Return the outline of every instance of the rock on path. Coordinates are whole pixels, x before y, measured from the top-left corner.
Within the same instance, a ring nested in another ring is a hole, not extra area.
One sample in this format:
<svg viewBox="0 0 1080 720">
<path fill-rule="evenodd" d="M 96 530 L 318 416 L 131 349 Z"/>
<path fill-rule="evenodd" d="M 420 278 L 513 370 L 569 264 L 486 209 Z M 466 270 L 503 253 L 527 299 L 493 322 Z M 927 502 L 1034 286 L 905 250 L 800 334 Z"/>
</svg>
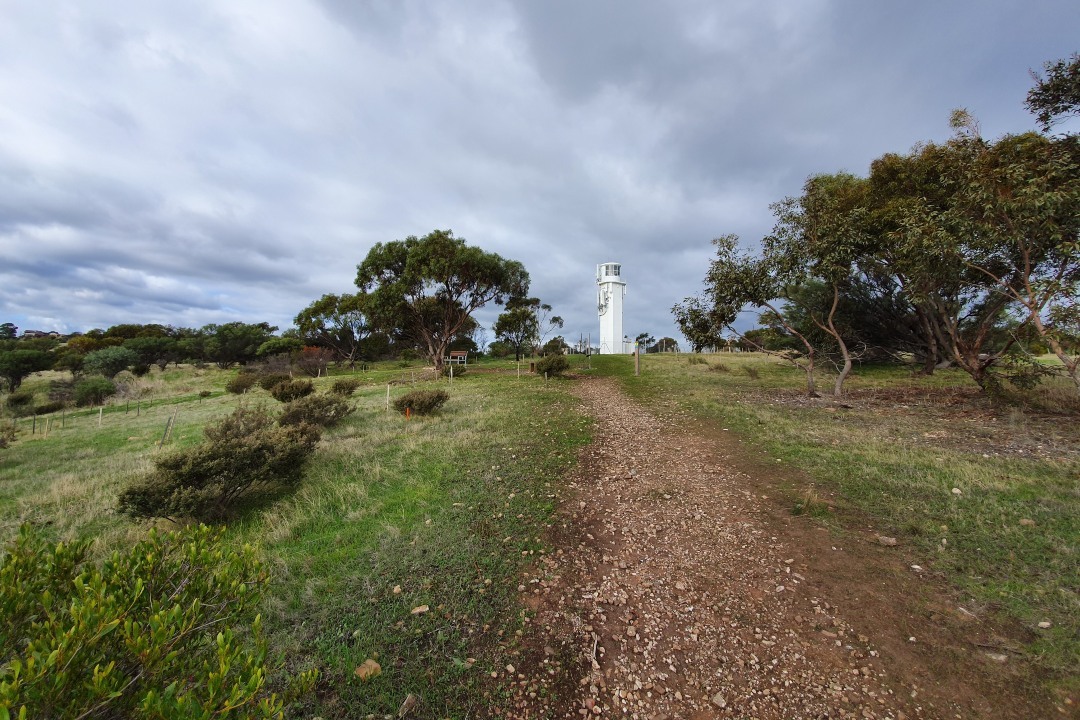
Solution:
<svg viewBox="0 0 1080 720">
<path fill-rule="evenodd" d="M 846 622 L 841 611 L 809 591 L 802 569 L 768 531 L 761 500 L 745 488 L 739 473 L 725 466 L 722 449 L 688 431 L 689 418 L 653 416 L 624 396 L 612 380 L 583 380 L 576 389 L 596 423 L 596 440 L 585 452 L 572 485 L 576 493 L 563 509 L 563 529 L 571 543 L 545 558 L 523 582 L 525 603 L 536 611 L 533 661 L 518 664 L 511 707 L 500 711 L 507 717 L 743 718 L 903 718 L 930 717 L 909 690 L 894 686 L 882 667 L 871 639 Z"/>
</svg>

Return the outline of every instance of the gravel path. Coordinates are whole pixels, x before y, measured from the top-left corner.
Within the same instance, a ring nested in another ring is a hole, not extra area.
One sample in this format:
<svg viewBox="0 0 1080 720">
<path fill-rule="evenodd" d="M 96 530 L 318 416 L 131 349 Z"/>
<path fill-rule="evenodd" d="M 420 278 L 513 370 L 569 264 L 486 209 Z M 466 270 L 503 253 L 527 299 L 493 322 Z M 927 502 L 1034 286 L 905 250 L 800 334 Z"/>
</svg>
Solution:
<svg viewBox="0 0 1080 720">
<path fill-rule="evenodd" d="M 532 622 L 537 652 L 518 659 L 520 667 L 509 669 L 516 695 L 504 716 L 525 718 L 603 716 L 639 718 L 909 718 L 938 716 L 921 707 L 917 691 L 895 685 L 885 672 L 872 640 L 845 621 L 842 611 L 811 592 L 805 568 L 770 530 L 762 499 L 746 489 L 746 477 L 726 466 L 724 444 L 694 435 L 689 417 L 651 415 L 625 396 L 613 381 L 589 379 L 576 383 L 576 389 L 596 423 L 596 439 L 583 456 L 564 515 L 564 546 L 548 557 L 521 584 L 525 603 L 537 612 Z"/>
</svg>

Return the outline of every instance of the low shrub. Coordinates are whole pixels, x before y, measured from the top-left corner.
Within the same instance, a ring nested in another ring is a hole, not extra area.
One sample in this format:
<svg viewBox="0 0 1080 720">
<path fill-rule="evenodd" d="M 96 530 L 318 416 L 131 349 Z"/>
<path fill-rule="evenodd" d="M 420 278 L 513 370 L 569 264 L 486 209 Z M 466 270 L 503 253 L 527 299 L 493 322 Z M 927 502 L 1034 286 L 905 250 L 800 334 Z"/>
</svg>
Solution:
<svg viewBox="0 0 1080 720">
<path fill-rule="evenodd" d="M 688 364 L 692 365 L 703 364 L 708 364 L 707 360 L 699 355 L 695 354 L 691 354 L 687 359 Z"/>
<path fill-rule="evenodd" d="M 309 380 L 298 380 L 300 379 L 281 382 L 270 388 L 271 395 L 277 400 L 283 403 L 287 403 L 307 396 L 314 392 L 314 384 Z"/>
<path fill-rule="evenodd" d="M 277 385 L 282 383 L 291 381 L 291 376 L 285 373 L 268 373 L 258 376 L 258 383 L 261 388 L 265 390 L 270 391 Z"/>
<path fill-rule="evenodd" d="M 393 404 L 396 409 L 403 414 L 408 410 L 411 414 L 426 415 L 434 413 L 449 399 L 449 394 L 442 390 L 413 390 L 395 399 Z"/>
<path fill-rule="evenodd" d="M 340 396 L 347 397 L 351 396 L 360 386 L 360 381 L 355 378 L 339 378 L 334 381 L 329 393 Z"/>
<path fill-rule="evenodd" d="M 730 368 L 724 363 L 720 362 L 709 366 L 709 370 L 714 372 L 725 373 L 730 373 Z"/>
<path fill-rule="evenodd" d="M 4 426 L 0 426 L 0 449 L 6 449 L 15 439 L 15 429 L 13 425 L 6 425 Z M 2 662 L 2 658 L 0 658 L 0 662 Z"/>
<path fill-rule="evenodd" d="M 203 390 L 198 393 L 199 398 L 206 398 L 211 397 L 212 393 L 212 391 L 208 390 Z"/>
<path fill-rule="evenodd" d="M 452 369 L 454 378 L 462 376 L 467 372 L 467 366 L 456 363 L 445 363 L 442 368 L 441 373 L 442 377 L 449 377 Z"/>
<path fill-rule="evenodd" d="M 33 410 L 34 415 L 44 415 L 58 412 L 64 408 L 66 404 L 61 401 L 50 401 L 37 406 Z"/>
<path fill-rule="evenodd" d="M 241 394 L 245 393 L 255 385 L 258 381 L 258 376 L 252 373 L 247 373 L 241 372 L 227 382 L 225 388 L 229 393 L 236 394 Z"/>
<path fill-rule="evenodd" d="M 6 402 L 6 406 L 10 409 L 20 408 L 28 406 L 32 404 L 34 400 L 34 393 L 26 390 L 21 390 L 10 394 L 7 398 Z"/>
<path fill-rule="evenodd" d="M 282 426 L 308 424 L 323 427 L 332 427 L 353 412 L 354 408 L 342 397 L 327 394 L 323 395 L 311 395 L 297 399 L 286 404 L 282 414 L 278 420 L 278 424 Z"/>
<path fill-rule="evenodd" d="M 539 374 L 545 374 L 550 377 L 558 376 L 569 369 L 569 360 L 563 355 L 559 354 L 543 356 L 536 364 L 536 372 Z"/>
<path fill-rule="evenodd" d="M 75 718 L 80 717 L 214 717 L 277 718 L 295 695 L 310 692 L 316 678 L 314 670 L 292 679 L 286 698 L 273 694 L 268 686 L 268 676 L 281 668 L 270 661 L 259 617 L 254 615 L 268 577 L 251 547 L 222 543 L 222 531 L 202 526 L 169 533 L 151 532 L 149 537 L 125 552 L 115 552 L 99 566 L 86 562 L 89 542 L 52 544 L 32 525 L 23 525 L 16 539 L 7 545 L 0 569 L 0 712 L 3 717 Z"/>
<path fill-rule="evenodd" d="M 153 518 L 215 520 L 224 517 L 240 501 L 271 490 L 292 488 L 300 483 L 304 466 L 314 450 L 319 438 L 318 428 L 308 424 L 276 426 L 266 409 L 241 407 L 221 422 L 204 428 L 205 443 L 155 459 L 155 470 L 146 478 L 123 491 L 119 498 L 120 511 L 135 518 Z"/>
<path fill-rule="evenodd" d="M 744 371 L 750 379 L 755 380 L 759 379 L 759 373 L 758 369 L 750 366 L 743 366 Z"/>
<path fill-rule="evenodd" d="M 115 394 L 117 390 L 115 383 L 106 378 L 98 376 L 86 378 L 76 383 L 74 390 L 74 397 L 76 405 L 81 406 L 102 404 L 105 399 Z"/>
</svg>

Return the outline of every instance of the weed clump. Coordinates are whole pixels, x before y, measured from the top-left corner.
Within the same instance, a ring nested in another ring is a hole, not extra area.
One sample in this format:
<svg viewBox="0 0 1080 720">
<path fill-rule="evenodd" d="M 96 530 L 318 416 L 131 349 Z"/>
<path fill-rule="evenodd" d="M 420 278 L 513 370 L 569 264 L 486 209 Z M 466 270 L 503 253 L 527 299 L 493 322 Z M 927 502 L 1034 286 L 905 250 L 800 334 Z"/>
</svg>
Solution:
<svg viewBox="0 0 1080 720">
<path fill-rule="evenodd" d="M 353 412 L 354 408 L 342 397 L 331 395 L 310 395 L 292 401 L 286 404 L 283 412 L 278 421 L 279 426 L 297 426 L 306 424 L 323 427 L 332 427 Z"/>
<path fill-rule="evenodd" d="M 692 365 L 703 364 L 708 364 L 707 360 L 699 355 L 695 354 L 691 354 L 687 359 L 688 364 Z"/>
<path fill-rule="evenodd" d="M 258 376 L 252 373 L 240 372 L 233 378 L 228 381 L 225 386 L 226 391 L 233 394 L 244 394 L 258 382 Z"/>
<path fill-rule="evenodd" d="M 343 397 L 350 397 L 359 388 L 360 382 L 357 378 L 340 378 L 335 381 L 330 389 L 331 394 Z"/>
<path fill-rule="evenodd" d="M 290 381 L 281 382 L 270 388 L 270 392 L 273 397 L 280 402 L 284 403 L 288 403 L 307 396 L 314 392 L 314 384 L 309 380 L 288 380 Z"/>
<path fill-rule="evenodd" d="M 569 362 L 567 358 L 559 353 L 542 357 L 536 364 L 536 372 L 539 374 L 545 374 L 552 377 L 562 375 L 565 371 L 569 369 Z"/>
<path fill-rule="evenodd" d="M 290 697 L 275 696 L 268 686 L 267 677 L 281 670 L 269 658 L 259 619 L 253 615 L 268 577 L 250 547 L 222 543 L 221 531 L 202 526 L 168 534 L 151 531 L 150 537 L 124 552 L 114 552 L 100 567 L 86 561 L 89 542 L 53 544 L 29 523 L 7 547 L 0 568 L 0 697 L 5 717 L 129 717 L 208 717 L 228 714 L 253 718 L 277 718 Z M 289 695 L 309 691 L 317 676 L 312 671 L 292 680 Z"/>
<path fill-rule="evenodd" d="M 725 364 L 721 362 L 709 366 L 709 370 L 713 372 L 724 373 L 730 373 L 731 371 L 730 367 Z"/>
<path fill-rule="evenodd" d="M 192 518 L 200 520 L 213 520 L 224 517 L 240 500 L 278 488 L 294 488 L 302 480 L 302 470 L 319 440 L 319 429 L 309 424 L 276 426 L 268 412 L 261 408 L 240 407 L 220 423 L 204 428 L 205 443 L 154 460 L 156 468 L 148 477 L 123 491 L 119 498 L 120 511 L 134 518 Z"/>
<path fill-rule="evenodd" d="M 65 408 L 66 404 L 61 401 L 49 401 L 33 408 L 33 413 L 36 415 L 45 415 L 57 412 Z"/>
<path fill-rule="evenodd" d="M 411 414 L 426 415 L 434 413 L 449 399 L 449 394 L 442 390 L 413 390 L 396 399 L 393 404 L 396 410 L 404 414 L 408 410 Z"/>
<path fill-rule="evenodd" d="M 74 390 L 75 405 L 81 406 L 101 404 L 104 400 L 117 392 L 117 388 L 114 382 L 104 377 L 89 377 L 77 383 Z"/>
<path fill-rule="evenodd" d="M 759 377 L 759 373 L 758 369 L 750 366 L 743 366 L 743 368 L 748 377 L 753 380 L 757 380 Z"/>
</svg>

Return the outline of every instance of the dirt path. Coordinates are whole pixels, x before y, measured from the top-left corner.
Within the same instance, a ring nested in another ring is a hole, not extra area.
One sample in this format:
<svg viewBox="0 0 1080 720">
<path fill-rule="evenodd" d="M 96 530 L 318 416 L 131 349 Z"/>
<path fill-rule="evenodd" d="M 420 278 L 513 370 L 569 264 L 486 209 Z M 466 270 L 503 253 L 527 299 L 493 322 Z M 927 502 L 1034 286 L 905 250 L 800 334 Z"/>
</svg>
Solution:
<svg viewBox="0 0 1080 720">
<path fill-rule="evenodd" d="M 620 392 L 613 381 L 589 379 L 578 382 L 576 390 L 597 422 L 595 442 L 585 452 L 555 540 L 559 549 L 522 580 L 523 601 L 536 611 L 526 652 L 508 672 L 517 679 L 508 717 L 757 718 L 868 718 L 1041 717 L 1021 708 L 1002 708 L 1000 687 L 988 693 L 988 682 L 965 683 L 966 659 L 957 666 L 954 632 L 962 620 L 917 618 L 898 596 L 920 593 L 920 580 L 901 559 L 889 559 L 884 569 L 867 565 L 866 558 L 888 548 L 870 548 L 852 553 L 826 531 L 777 507 L 754 474 L 754 462 L 735 438 L 720 428 L 702 428 L 673 410 L 664 418 L 648 413 Z"/>
</svg>

